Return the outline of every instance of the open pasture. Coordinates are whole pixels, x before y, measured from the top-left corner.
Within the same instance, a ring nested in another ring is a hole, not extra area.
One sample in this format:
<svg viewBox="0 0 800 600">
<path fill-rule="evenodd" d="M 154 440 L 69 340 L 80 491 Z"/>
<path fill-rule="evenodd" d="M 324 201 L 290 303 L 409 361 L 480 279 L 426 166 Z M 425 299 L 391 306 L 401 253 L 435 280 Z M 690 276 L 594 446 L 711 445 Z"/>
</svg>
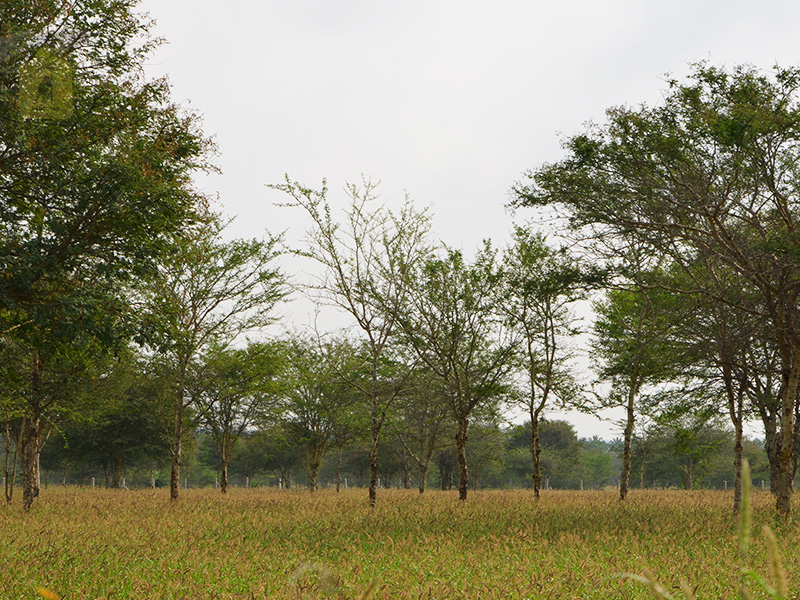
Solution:
<svg viewBox="0 0 800 600">
<path fill-rule="evenodd" d="M 167 490 L 119 491 L 52 487 L 44 491 L 29 515 L 17 504 L 0 508 L 0 598 L 7 600 L 42 598 L 35 590 L 40 586 L 70 600 L 139 598 L 144 599 L 360 598 L 371 588 L 371 598 L 651 598 L 646 586 L 623 575 L 649 568 L 666 588 L 680 598 L 679 581 L 684 578 L 702 599 L 737 598 L 738 573 L 737 524 L 731 513 L 731 492 L 635 491 L 621 504 L 613 492 L 544 492 L 538 505 L 527 491 L 472 491 L 466 503 L 459 503 L 455 492 L 380 491 L 377 509 L 369 510 L 365 490 L 320 492 L 234 489 L 226 496 L 211 490 L 184 490 L 177 505 L 169 504 Z M 800 535 L 797 518 L 775 525 L 772 498 L 767 492 L 753 493 L 753 540 L 748 563 L 768 578 L 767 555 L 760 531 L 765 522 L 775 527 L 792 591 L 800 590 Z"/>
</svg>

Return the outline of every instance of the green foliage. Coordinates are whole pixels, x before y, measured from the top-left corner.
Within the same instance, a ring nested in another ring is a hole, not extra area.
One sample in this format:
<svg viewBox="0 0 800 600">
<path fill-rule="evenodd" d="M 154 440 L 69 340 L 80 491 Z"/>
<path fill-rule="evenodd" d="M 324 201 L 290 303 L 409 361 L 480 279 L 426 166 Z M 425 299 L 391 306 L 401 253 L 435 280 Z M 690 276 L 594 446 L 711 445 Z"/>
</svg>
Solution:
<svg viewBox="0 0 800 600">
<path fill-rule="evenodd" d="M 205 167 L 210 145 L 200 136 L 196 116 L 183 113 L 170 102 L 166 81 L 143 81 L 139 68 L 154 43 L 148 36 L 148 24 L 133 13 L 133 2 L 30 3 L 14 1 L 0 7 L 4 50 L 0 59 L 0 226 L 4 242 L 0 248 L 0 330 L 12 330 L 38 346 L 44 338 L 70 339 L 90 333 L 109 343 L 119 336 L 127 304 L 119 284 L 147 273 L 164 246 L 164 234 L 179 229 L 190 216 L 197 197 L 188 184 L 192 171 Z M 30 105 L 29 86 L 52 78 L 54 99 L 72 103 L 69 111 Z M 69 74 L 58 70 L 68 63 Z"/>
</svg>

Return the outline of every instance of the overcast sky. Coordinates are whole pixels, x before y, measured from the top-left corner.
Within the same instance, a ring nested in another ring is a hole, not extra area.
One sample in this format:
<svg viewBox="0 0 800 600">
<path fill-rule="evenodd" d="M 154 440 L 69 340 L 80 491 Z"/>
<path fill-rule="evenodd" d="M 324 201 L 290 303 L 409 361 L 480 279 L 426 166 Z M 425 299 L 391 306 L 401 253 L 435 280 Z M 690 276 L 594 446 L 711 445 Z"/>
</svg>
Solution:
<svg viewBox="0 0 800 600">
<path fill-rule="evenodd" d="M 231 230 L 235 236 L 254 237 L 286 230 L 289 242 L 299 242 L 307 226 L 300 213 L 273 205 L 284 198 L 264 184 L 279 183 L 286 174 L 314 188 L 326 177 L 333 203 L 344 205 L 343 183 L 360 181 L 362 174 L 382 182 L 380 192 L 390 204 L 399 203 L 406 191 L 420 207 L 431 206 L 436 233 L 445 243 L 471 251 L 487 236 L 502 245 L 512 225 L 530 217 L 523 210 L 513 215 L 506 210 L 509 189 L 527 169 L 561 158 L 560 137 L 580 132 L 587 121 L 602 122 L 608 106 L 658 103 L 666 87 L 666 74 L 682 78 L 691 62 L 702 60 L 724 67 L 747 63 L 763 68 L 800 65 L 800 3 L 795 1 L 613 0 L 511 1 L 429 0 L 144 0 L 140 6 L 156 21 L 155 34 L 168 40 L 146 65 L 149 76 L 170 75 L 174 100 L 204 115 L 204 131 L 217 139 L 221 175 L 198 180 L 202 190 L 218 195 L 226 213 L 236 218 Z M 580 435 L 618 436 L 620 431 L 588 417 L 573 419 Z M 307 323 L 303 307 L 286 316 Z"/>
</svg>

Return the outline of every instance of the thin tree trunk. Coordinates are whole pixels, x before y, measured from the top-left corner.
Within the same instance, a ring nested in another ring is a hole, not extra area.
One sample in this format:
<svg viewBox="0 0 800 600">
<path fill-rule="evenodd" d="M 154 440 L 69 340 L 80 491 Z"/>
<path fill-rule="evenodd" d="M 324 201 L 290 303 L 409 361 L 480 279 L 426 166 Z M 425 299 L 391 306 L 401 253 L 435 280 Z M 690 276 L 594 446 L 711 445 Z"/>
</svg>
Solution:
<svg viewBox="0 0 800 600">
<path fill-rule="evenodd" d="M 734 513 L 738 514 L 741 505 L 742 491 L 742 478 L 743 456 L 743 426 L 741 418 L 736 421 L 735 428 L 734 459 L 735 472 L 734 485 Z"/>
<path fill-rule="evenodd" d="M 34 499 L 38 496 L 39 490 L 36 484 L 37 480 L 38 453 L 40 430 L 40 421 L 38 416 L 27 419 L 23 443 L 23 507 L 25 511 L 29 511 L 33 503 Z"/>
<path fill-rule="evenodd" d="M 14 440 L 14 450 L 12 455 L 10 447 L 11 441 L 11 432 L 10 421 L 7 417 L 6 422 L 6 449 L 4 473 L 5 479 L 5 491 L 4 489 L 6 504 L 11 503 L 13 496 L 14 485 L 16 481 L 19 451 L 20 451 L 20 441 L 22 438 L 22 429 L 24 426 L 24 418 L 22 421 L 20 433 L 18 437 Z"/>
<path fill-rule="evenodd" d="M 540 497 L 541 483 L 541 467 L 540 463 L 541 451 L 541 447 L 539 433 L 539 421 L 538 416 L 531 412 L 531 428 L 532 432 L 531 445 L 531 451 L 533 462 L 533 475 L 534 499 L 538 501 Z"/>
<path fill-rule="evenodd" d="M 419 464 L 419 484 L 418 489 L 420 494 L 423 494 L 425 492 L 427 480 L 429 469 L 429 461 L 428 464 Z"/>
<path fill-rule="evenodd" d="M 343 450 L 343 446 L 339 446 L 337 450 L 336 475 L 336 492 L 339 493 L 341 485 L 341 471 Z"/>
<path fill-rule="evenodd" d="M 370 473 L 369 496 L 369 504 L 370 508 L 376 507 L 377 495 L 378 465 L 378 447 L 379 425 L 377 411 L 377 401 L 373 399 L 373 412 L 371 420 L 371 442 L 369 451 Z"/>
<path fill-rule="evenodd" d="M 114 458 L 113 479 L 113 487 L 116 489 L 120 489 L 121 485 L 122 473 L 122 469 L 124 462 L 124 456 L 119 456 Z"/>
<path fill-rule="evenodd" d="M 32 414 L 26 419 L 23 438 L 23 510 L 29 511 L 35 498 L 39 495 L 38 459 L 40 450 L 41 423 L 39 411 L 42 380 L 42 374 L 43 362 L 38 352 L 34 351 L 32 356 L 31 373 Z"/>
<path fill-rule="evenodd" d="M 307 467 L 306 472 L 309 482 L 309 489 L 313 494 L 317 489 L 317 481 L 318 475 L 325 452 L 325 447 L 326 446 L 311 442 L 307 452 Z"/>
<path fill-rule="evenodd" d="M 221 457 L 220 487 L 220 491 L 224 494 L 227 493 L 228 485 L 228 468 L 229 458 L 226 453 L 226 455 Z"/>
<path fill-rule="evenodd" d="M 183 430 L 182 423 L 182 410 L 178 410 L 176 414 L 174 435 L 171 451 L 172 459 L 170 479 L 170 501 L 177 501 L 179 494 L 180 474 Z"/>
<path fill-rule="evenodd" d="M 778 431 L 776 419 L 776 415 L 770 412 L 766 409 L 760 407 L 761 420 L 764 427 L 765 437 L 764 447 L 768 460 L 770 479 L 770 489 L 773 494 L 777 495 L 776 483 L 778 478 L 777 474 L 779 461 L 778 454 Z"/>
<path fill-rule="evenodd" d="M 463 501 L 467 499 L 469 479 L 466 454 L 466 444 L 468 440 L 468 420 L 465 418 L 458 418 L 458 428 L 456 436 L 456 441 L 459 472 L 459 499 Z"/>
<path fill-rule="evenodd" d="M 627 413 L 626 424 L 624 432 L 624 437 L 623 458 L 620 482 L 619 496 L 621 501 L 624 501 L 629 491 L 629 480 L 631 468 L 632 446 L 632 438 L 635 421 L 634 402 L 636 394 L 636 379 L 633 378 L 628 391 L 628 395 L 626 407 Z"/>
<path fill-rule="evenodd" d="M 782 516 L 788 516 L 791 510 L 791 499 L 793 487 L 794 415 L 794 409 L 798 387 L 798 379 L 800 375 L 800 350 L 792 350 L 791 368 L 786 375 L 786 383 L 783 387 L 780 418 L 781 428 L 778 444 L 778 462 L 776 476 L 776 509 Z"/>
</svg>

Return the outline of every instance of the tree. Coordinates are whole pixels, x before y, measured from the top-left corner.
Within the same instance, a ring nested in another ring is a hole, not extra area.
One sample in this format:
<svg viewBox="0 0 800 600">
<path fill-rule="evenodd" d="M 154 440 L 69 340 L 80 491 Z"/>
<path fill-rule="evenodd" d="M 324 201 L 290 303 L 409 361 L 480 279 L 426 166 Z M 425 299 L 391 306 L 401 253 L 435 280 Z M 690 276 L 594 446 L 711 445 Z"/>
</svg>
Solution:
<svg viewBox="0 0 800 600">
<path fill-rule="evenodd" d="M 542 413 L 553 395 L 563 403 L 572 400 L 576 393 L 576 386 L 567 362 L 570 357 L 568 338 L 578 333 L 575 327 L 576 318 L 570 310 L 570 305 L 583 298 L 590 279 L 564 249 L 556 251 L 547 246 L 544 237 L 527 228 L 515 227 L 511 247 L 505 251 L 502 270 L 504 291 L 500 306 L 508 324 L 521 337 L 520 356 L 527 380 L 521 403 L 527 408 L 532 428 L 532 436 L 530 449 L 533 461 L 534 496 L 538 501 L 541 487 L 539 425 Z"/>
<path fill-rule="evenodd" d="M 318 297 L 351 315 L 364 336 L 370 360 L 370 376 L 366 387 L 356 386 L 368 399 L 371 405 L 370 428 L 370 470 L 369 503 L 374 507 L 376 503 L 378 471 L 378 441 L 388 411 L 400 391 L 395 382 L 382 382 L 379 372 L 379 363 L 391 340 L 408 293 L 409 273 L 428 255 L 430 219 L 425 212 L 416 212 L 408 200 L 398 214 L 374 204 L 378 201 L 376 185 L 367 180 L 360 186 L 349 184 L 345 187 L 351 202 L 346 214 L 346 227 L 342 227 L 332 216 L 325 183 L 318 192 L 290 180 L 288 175 L 284 184 L 270 186 L 291 196 L 288 206 L 299 207 L 306 211 L 314 224 L 308 234 L 308 248 L 302 253 L 321 265 L 325 271 L 318 281 L 309 287 Z"/>
<path fill-rule="evenodd" d="M 277 420 L 280 392 L 284 384 L 280 383 L 286 364 L 285 350 L 280 343 L 252 342 L 245 348 L 212 349 L 203 359 L 197 379 L 200 390 L 189 394 L 197 399 L 197 408 L 203 423 L 209 430 L 216 444 L 220 459 L 220 491 L 226 494 L 228 486 L 228 467 L 239 440 L 248 428 L 271 417 Z"/>
<path fill-rule="evenodd" d="M 570 423 L 560 420 L 542 422 L 540 430 L 542 450 L 542 459 L 543 473 L 549 481 L 551 486 L 562 489 L 574 488 L 578 486 L 576 474 L 580 466 L 581 446 L 574 428 Z"/>
<path fill-rule="evenodd" d="M 317 479 L 321 465 L 333 439 L 337 422 L 348 421 L 351 396 L 347 382 L 339 376 L 347 368 L 335 362 L 346 357 L 335 344 L 319 346 L 312 340 L 295 337 L 288 346 L 287 380 L 283 396 L 284 424 L 289 435 L 299 447 L 305 450 L 306 459 L 305 466 L 311 492 L 317 490 Z"/>
<path fill-rule="evenodd" d="M 164 437 L 156 409 L 149 392 L 149 384 L 144 373 L 144 363 L 132 348 L 128 348 L 108 358 L 96 370 L 95 382 L 91 386 L 90 395 L 102 398 L 102 402 L 83 409 L 80 414 L 72 415 L 57 424 L 64 448 L 61 453 L 65 474 L 69 463 L 97 462 L 102 465 L 107 487 L 120 488 L 124 466 L 153 461 L 163 454 Z"/>
<path fill-rule="evenodd" d="M 598 363 L 600 379 L 611 383 L 611 391 L 603 403 L 608 406 L 623 406 L 626 411 L 625 425 L 623 437 L 623 457 L 619 493 L 620 499 L 624 500 L 628 494 L 632 457 L 632 441 L 642 389 L 664 381 L 670 373 L 674 373 L 673 362 L 677 359 L 672 347 L 671 331 L 681 320 L 682 311 L 668 291 L 655 287 L 650 287 L 640 280 L 625 287 L 609 290 L 605 298 L 595 303 L 594 308 L 597 318 L 594 324 L 593 354 Z M 637 277 L 641 278 L 646 274 L 637 268 Z"/>
<path fill-rule="evenodd" d="M 43 411 L 65 400 L 42 397 L 41 374 L 53 346 L 81 337 L 93 337 L 102 345 L 121 343 L 129 332 L 124 318 L 129 307 L 123 285 L 132 278 L 145 275 L 163 248 L 164 235 L 185 223 L 197 198 L 189 183 L 192 171 L 208 167 L 207 158 L 211 145 L 200 136 L 197 118 L 171 103 L 166 80 L 144 81 L 141 66 L 157 42 L 148 36 L 149 24 L 133 14 L 134 0 L 25 3 L 15 0 L 0 6 L 0 36 L 4 40 L 0 66 L 0 273 L 0 337 L 22 339 L 28 348 L 28 391 L 24 396 L 25 431 L 20 442 L 24 465 L 23 506 L 29 509 L 36 494 L 37 462 L 43 436 Z"/>
<path fill-rule="evenodd" d="M 727 265 L 757 291 L 761 314 L 769 320 L 781 361 L 782 385 L 776 478 L 776 510 L 787 515 L 791 508 L 795 414 L 800 378 L 800 265 L 797 234 L 799 175 L 796 165 L 800 154 L 800 70 L 776 68 L 772 78 L 749 67 L 735 67 L 731 72 L 699 64 L 685 82 L 672 81 L 662 106 L 609 109 L 608 122 L 566 140 L 567 158 L 531 173 L 531 184 L 519 187 L 516 203 L 526 205 L 561 205 L 568 210 L 572 225 L 595 237 L 609 235 L 649 246 L 683 266 L 707 255 Z M 724 300 L 721 290 L 705 287 L 698 281 L 695 292 Z"/>
<path fill-rule="evenodd" d="M 511 370 L 514 341 L 507 333 L 495 311 L 500 277 L 495 265 L 494 253 L 488 244 L 477 255 L 473 264 L 468 264 L 460 251 L 447 249 L 444 256 L 428 259 L 409 282 L 408 306 L 401 312 L 401 323 L 405 339 L 423 364 L 442 381 L 447 390 L 449 410 L 458 428 L 455 436 L 459 470 L 459 499 L 466 500 L 469 480 L 466 451 L 470 418 L 480 411 L 489 413 L 504 394 L 507 376 Z"/>
<path fill-rule="evenodd" d="M 392 425 L 396 437 L 416 466 L 418 474 L 418 489 L 421 494 L 425 491 L 429 472 L 434 453 L 444 445 L 443 437 L 452 427 L 447 401 L 447 389 L 438 377 L 427 369 L 421 368 L 416 370 L 403 394 L 402 402 L 397 412 L 396 418 Z"/>
<path fill-rule="evenodd" d="M 199 408 L 198 402 L 214 379 L 204 377 L 202 365 L 205 356 L 212 351 L 224 351 L 243 335 L 266 325 L 272 321 L 271 310 L 284 295 L 284 277 L 273 264 L 278 254 L 279 237 L 268 237 L 264 240 L 234 240 L 227 243 L 220 238 L 224 225 L 216 214 L 207 211 L 198 217 L 198 222 L 174 238 L 172 254 L 161 259 L 158 270 L 142 293 L 147 310 L 145 340 L 157 350 L 157 367 L 164 384 L 161 391 L 162 414 L 167 431 L 172 462 L 170 484 L 170 500 L 177 500 L 184 433 L 192 410 Z"/>
<path fill-rule="evenodd" d="M 734 511 L 738 512 L 741 501 L 745 422 L 760 404 L 765 416 L 774 414 L 774 402 L 763 403 L 764 397 L 753 393 L 762 388 L 775 376 L 769 353 L 763 353 L 770 345 L 769 336 L 765 340 L 766 323 L 757 306 L 758 301 L 747 282 L 723 264 L 703 263 L 694 268 L 693 279 L 707 278 L 710 284 L 725 291 L 726 301 L 707 296 L 700 298 L 699 315 L 683 321 L 681 328 L 675 328 L 673 336 L 693 360 L 684 370 L 683 376 L 703 391 L 703 397 L 718 399 L 721 410 L 727 414 L 734 429 L 733 459 L 734 465 Z M 769 440 L 774 440 L 774 421 L 766 417 L 763 421 Z M 772 452 L 772 464 L 777 457 Z"/>
</svg>

